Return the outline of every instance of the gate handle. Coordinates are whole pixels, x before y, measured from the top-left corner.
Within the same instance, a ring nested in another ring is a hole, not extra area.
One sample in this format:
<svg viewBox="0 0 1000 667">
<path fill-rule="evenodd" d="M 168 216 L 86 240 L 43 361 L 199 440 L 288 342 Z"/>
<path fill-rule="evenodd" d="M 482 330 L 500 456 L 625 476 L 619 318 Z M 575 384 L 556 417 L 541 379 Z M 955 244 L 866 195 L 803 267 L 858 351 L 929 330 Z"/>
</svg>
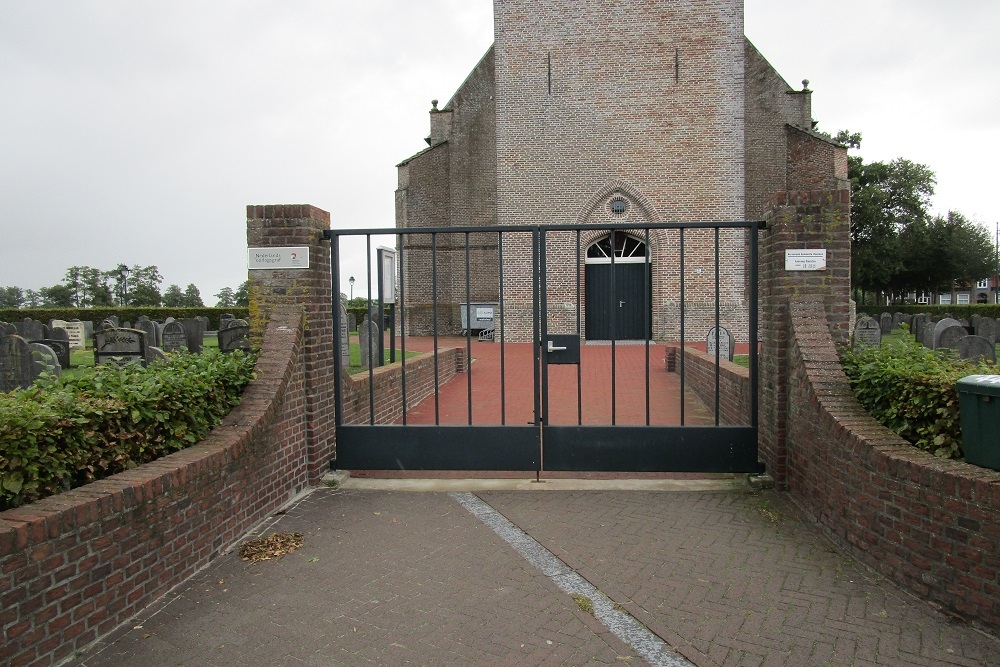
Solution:
<svg viewBox="0 0 1000 667">
<path fill-rule="evenodd" d="M 547 352 L 563 351 L 567 349 L 565 346 L 559 347 L 561 346 L 554 346 L 554 342 L 550 339 L 547 343 Z"/>
</svg>

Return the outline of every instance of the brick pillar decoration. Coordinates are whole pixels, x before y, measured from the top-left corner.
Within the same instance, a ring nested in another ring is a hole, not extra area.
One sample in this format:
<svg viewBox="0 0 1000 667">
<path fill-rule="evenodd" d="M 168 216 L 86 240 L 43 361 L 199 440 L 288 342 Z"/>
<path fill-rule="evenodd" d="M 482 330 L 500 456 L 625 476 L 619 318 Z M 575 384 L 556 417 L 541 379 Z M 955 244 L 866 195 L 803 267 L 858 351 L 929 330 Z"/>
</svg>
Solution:
<svg viewBox="0 0 1000 667">
<path fill-rule="evenodd" d="M 761 234 L 759 274 L 760 288 L 760 334 L 762 345 L 760 361 L 759 445 L 761 457 L 779 489 L 785 489 L 787 480 L 788 386 L 789 377 L 788 357 L 792 342 L 791 334 L 790 303 L 815 303 L 817 312 L 824 313 L 834 341 L 841 343 L 849 340 L 850 256 L 850 190 L 780 192 L 773 197 L 771 210 L 767 217 L 767 228 Z M 785 261 L 788 249 L 826 249 L 827 257 L 826 269 L 821 271 L 787 271 Z"/>
<path fill-rule="evenodd" d="M 309 205 L 248 205 L 247 210 L 247 247 L 309 247 L 309 269 L 257 270 L 249 271 L 251 336 L 261 336 L 272 308 L 281 304 L 298 304 L 304 308 L 306 321 L 304 336 L 305 370 L 305 409 L 307 429 L 309 483 L 318 483 L 335 455 L 334 352 L 330 242 L 323 240 L 323 232 L 330 228 L 330 213 Z"/>
</svg>

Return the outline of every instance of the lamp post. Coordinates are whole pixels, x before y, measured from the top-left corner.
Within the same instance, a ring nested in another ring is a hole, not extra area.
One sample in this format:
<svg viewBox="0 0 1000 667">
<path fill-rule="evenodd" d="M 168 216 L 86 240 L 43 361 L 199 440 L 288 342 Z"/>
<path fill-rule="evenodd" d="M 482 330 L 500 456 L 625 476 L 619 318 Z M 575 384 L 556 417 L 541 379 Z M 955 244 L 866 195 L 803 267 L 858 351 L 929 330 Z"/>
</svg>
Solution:
<svg viewBox="0 0 1000 667">
<path fill-rule="evenodd" d="M 351 275 L 348 280 L 350 287 L 350 300 L 353 300 L 353 287 L 355 283 L 355 278 Z"/>
<path fill-rule="evenodd" d="M 129 268 L 123 264 L 118 265 L 118 273 L 122 284 L 121 293 L 121 304 L 123 307 L 127 305 L 127 278 L 130 272 Z"/>
</svg>

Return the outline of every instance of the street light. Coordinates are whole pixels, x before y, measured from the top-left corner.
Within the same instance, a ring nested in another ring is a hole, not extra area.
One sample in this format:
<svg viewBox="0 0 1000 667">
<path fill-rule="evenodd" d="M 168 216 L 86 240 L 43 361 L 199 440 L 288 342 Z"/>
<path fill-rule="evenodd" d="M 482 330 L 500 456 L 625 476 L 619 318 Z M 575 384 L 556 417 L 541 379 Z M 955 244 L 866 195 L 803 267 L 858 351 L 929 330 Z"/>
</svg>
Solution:
<svg viewBox="0 0 1000 667">
<path fill-rule="evenodd" d="M 118 273 L 122 284 L 121 297 L 121 304 L 123 307 L 127 305 L 127 278 L 131 270 L 125 264 L 120 264 L 118 267 Z"/>
<path fill-rule="evenodd" d="M 355 278 L 351 275 L 348 280 L 350 287 L 350 300 L 353 300 L 353 287 L 355 283 Z"/>
</svg>

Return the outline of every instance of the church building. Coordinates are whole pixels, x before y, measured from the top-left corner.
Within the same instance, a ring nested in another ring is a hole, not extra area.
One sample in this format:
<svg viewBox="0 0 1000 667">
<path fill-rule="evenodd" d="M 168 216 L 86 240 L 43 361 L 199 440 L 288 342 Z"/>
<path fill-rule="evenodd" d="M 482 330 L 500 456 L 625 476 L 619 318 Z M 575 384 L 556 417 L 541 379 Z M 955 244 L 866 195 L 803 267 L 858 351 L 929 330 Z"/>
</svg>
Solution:
<svg viewBox="0 0 1000 667">
<path fill-rule="evenodd" d="M 494 0 L 495 41 L 448 102 L 431 104 L 428 148 L 399 163 L 395 222 L 399 229 L 540 225 L 576 227 L 546 236 L 546 295 L 549 329 L 572 333 L 582 312 L 581 337 L 677 341 L 683 326 L 689 341 L 704 336 L 716 318 L 745 342 L 750 271 L 746 229 L 690 230 L 682 242 L 676 229 L 643 229 L 642 223 L 762 220 L 774 192 L 844 186 L 847 176 L 846 150 L 812 128 L 811 90 L 791 88 L 744 36 L 743 0 Z M 498 303 L 503 295 L 505 339 L 530 340 L 533 301 L 531 233 L 472 232 L 462 234 L 402 235 L 401 267 L 407 335 L 429 335 L 435 319 L 440 333 L 459 333 L 462 302 Z M 608 330 L 610 311 L 633 303 L 638 314 Z M 612 300 L 598 296 L 598 285 L 608 282 L 613 261 L 619 286 Z M 635 224 L 635 228 L 610 232 L 601 224 Z"/>
</svg>

